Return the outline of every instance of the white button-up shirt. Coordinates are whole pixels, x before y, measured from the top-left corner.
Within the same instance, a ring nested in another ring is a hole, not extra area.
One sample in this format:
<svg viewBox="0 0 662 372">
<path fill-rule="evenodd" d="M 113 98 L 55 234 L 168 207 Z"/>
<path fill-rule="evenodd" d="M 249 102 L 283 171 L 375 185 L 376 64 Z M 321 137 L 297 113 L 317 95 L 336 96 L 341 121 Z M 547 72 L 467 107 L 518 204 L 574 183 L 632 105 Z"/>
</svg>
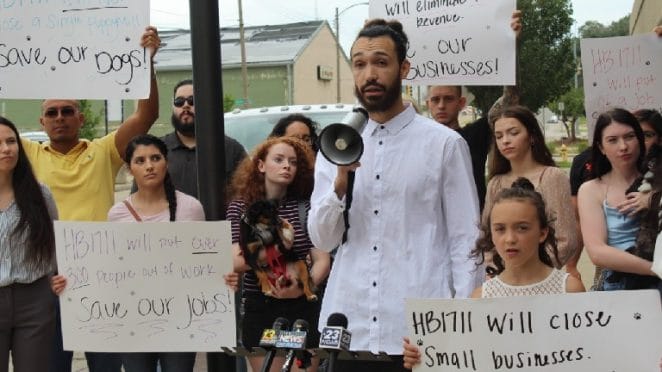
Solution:
<svg viewBox="0 0 662 372">
<path fill-rule="evenodd" d="M 419 115 L 410 106 L 384 125 L 370 120 L 362 133 L 365 149 L 356 173 L 352 204 L 349 213 L 348 240 L 338 250 L 324 297 L 320 319 L 320 328 L 325 325 L 330 313 L 343 312 L 349 320 L 348 328 L 352 333 L 351 349 L 402 355 L 402 337 L 406 335 L 405 298 L 434 298 L 469 297 L 473 289 L 481 283 L 484 273 L 469 256 L 477 238 L 479 217 L 477 196 L 471 168 L 471 159 L 467 144 L 455 131 Z M 340 244 L 344 228 L 343 212 L 345 204 L 334 192 L 334 182 L 338 168 L 319 154 L 316 161 L 315 180 L 308 223 L 310 237 L 315 246 L 329 251 Z"/>
</svg>

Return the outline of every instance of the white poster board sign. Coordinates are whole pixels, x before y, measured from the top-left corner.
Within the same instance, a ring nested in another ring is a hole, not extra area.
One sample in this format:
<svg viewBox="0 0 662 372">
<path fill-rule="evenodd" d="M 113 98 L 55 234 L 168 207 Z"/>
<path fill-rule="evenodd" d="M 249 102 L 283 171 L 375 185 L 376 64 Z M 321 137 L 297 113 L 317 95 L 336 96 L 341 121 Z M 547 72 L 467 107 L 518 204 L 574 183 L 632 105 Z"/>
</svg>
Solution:
<svg viewBox="0 0 662 372">
<path fill-rule="evenodd" d="M 130 99 L 147 98 L 149 94 L 150 64 L 149 52 L 140 46 L 141 37 L 149 22 L 149 1 L 142 0 L 28 1 L 11 0 L 0 2 L 0 98 L 39 99 L 53 98 L 90 99 Z"/>
<path fill-rule="evenodd" d="M 419 344 L 423 362 L 414 371 L 468 371 L 491 372 L 500 371 L 609 372 L 660 372 L 659 363 L 662 356 L 662 315 L 659 291 L 654 290 L 638 291 L 594 292 L 575 294 L 515 297 L 474 300 L 444 300 L 440 299 L 408 300 L 406 305 L 407 323 L 411 342 Z"/>
<path fill-rule="evenodd" d="M 596 120 L 600 113 L 616 107 L 622 108 L 632 111 L 639 109 L 651 109 L 662 110 L 662 38 L 657 37 L 653 32 L 635 36 L 585 39 L 581 40 L 581 57 L 585 98 L 585 106 L 590 142 L 592 138 Z"/>
<path fill-rule="evenodd" d="M 369 18 L 395 19 L 401 22 L 409 41 L 407 57 L 411 63 L 411 70 L 404 83 L 410 85 L 515 85 L 516 51 L 515 35 L 510 26 L 512 13 L 516 8 L 516 0 L 469 0 L 447 1 L 412 0 L 370 0 Z"/>
<path fill-rule="evenodd" d="M 64 348 L 70 350 L 117 352 L 160 351 L 220 351 L 221 347 L 236 347 L 234 293 L 225 286 L 222 276 L 232 270 L 232 257 L 230 223 L 225 221 L 205 222 L 147 223 L 73 222 L 55 221 L 58 271 L 68 278 L 67 289 L 60 295 Z"/>
</svg>

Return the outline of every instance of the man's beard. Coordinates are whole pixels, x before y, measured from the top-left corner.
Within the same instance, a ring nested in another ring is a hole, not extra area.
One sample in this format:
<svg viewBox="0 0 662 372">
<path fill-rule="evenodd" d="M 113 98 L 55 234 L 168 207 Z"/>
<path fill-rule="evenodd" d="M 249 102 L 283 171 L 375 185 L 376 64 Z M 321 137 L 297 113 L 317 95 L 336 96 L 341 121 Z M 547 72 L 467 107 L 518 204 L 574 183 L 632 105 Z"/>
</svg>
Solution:
<svg viewBox="0 0 662 372">
<path fill-rule="evenodd" d="M 171 122 L 175 130 L 181 134 L 187 137 L 191 138 L 195 137 L 195 124 L 194 120 L 190 123 L 184 123 L 173 113 L 171 116 Z"/>
<path fill-rule="evenodd" d="M 383 112 L 387 111 L 394 106 L 401 94 L 401 89 L 402 83 L 398 75 L 395 80 L 388 87 L 374 82 L 365 84 L 360 90 L 355 84 L 355 95 L 363 107 L 369 112 Z M 383 94 L 381 98 L 371 99 L 366 99 L 360 91 L 372 86 L 376 86 L 384 90 Z"/>
</svg>

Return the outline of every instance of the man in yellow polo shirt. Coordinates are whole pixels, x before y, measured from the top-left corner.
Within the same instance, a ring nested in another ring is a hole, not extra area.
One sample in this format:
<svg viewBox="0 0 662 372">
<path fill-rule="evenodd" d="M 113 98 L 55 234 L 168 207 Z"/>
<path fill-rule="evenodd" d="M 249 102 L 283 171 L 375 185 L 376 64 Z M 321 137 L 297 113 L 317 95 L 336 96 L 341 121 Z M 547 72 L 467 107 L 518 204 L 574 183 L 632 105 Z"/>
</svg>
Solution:
<svg viewBox="0 0 662 372">
<path fill-rule="evenodd" d="M 61 220 L 86 221 L 106 221 L 108 211 L 114 203 L 114 187 L 117 174 L 122 165 L 126 146 L 134 136 L 147 133 L 158 117 L 159 111 L 157 86 L 152 63 L 151 87 L 149 97 L 138 102 L 136 111 L 123 122 L 118 129 L 101 138 L 90 141 L 79 138 L 79 132 L 85 120 L 77 100 L 65 99 L 51 99 L 43 101 L 40 122 L 50 141 L 42 144 L 21 138 L 23 145 L 38 179 L 49 187 L 56 202 Z M 109 353 L 86 353 L 88 365 L 90 372 L 120 372 L 121 364 L 119 354 Z M 50 372 L 71 372 L 71 353 L 63 353 L 60 324 L 58 313 L 58 329 Z M 141 46 L 151 50 L 151 63 L 161 43 L 156 28 L 149 26 L 142 35 Z"/>
</svg>

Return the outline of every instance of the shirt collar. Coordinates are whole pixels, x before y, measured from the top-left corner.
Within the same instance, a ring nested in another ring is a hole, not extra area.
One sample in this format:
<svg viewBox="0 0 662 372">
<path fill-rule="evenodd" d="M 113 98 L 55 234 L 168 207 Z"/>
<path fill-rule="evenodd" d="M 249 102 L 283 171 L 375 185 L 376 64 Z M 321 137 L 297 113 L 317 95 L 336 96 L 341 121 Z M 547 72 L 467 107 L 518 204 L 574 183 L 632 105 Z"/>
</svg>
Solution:
<svg viewBox="0 0 662 372">
<path fill-rule="evenodd" d="M 384 123 L 379 123 L 369 118 L 365 131 L 371 135 L 375 135 L 380 130 L 386 135 L 396 135 L 413 121 L 416 115 L 416 112 L 411 104 L 407 104 L 405 109 L 400 113 L 391 119 Z"/>
<path fill-rule="evenodd" d="M 194 150 L 194 148 L 192 149 L 184 145 L 179 138 L 175 130 L 165 136 L 163 140 L 167 147 L 169 151 L 171 151 L 182 148 L 180 149 Z"/>
<path fill-rule="evenodd" d="M 76 153 L 85 150 L 88 146 L 90 142 L 89 140 L 85 139 L 79 139 L 79 141 L 72 149 L 68 151 L 65 155 Z M 50 146 L 50 141 L 46 141 L 42 143 L 41 144 L 42 148 L 48 152 L 59 153 L 61 153 L 54 149 Z"/>
</svg>

